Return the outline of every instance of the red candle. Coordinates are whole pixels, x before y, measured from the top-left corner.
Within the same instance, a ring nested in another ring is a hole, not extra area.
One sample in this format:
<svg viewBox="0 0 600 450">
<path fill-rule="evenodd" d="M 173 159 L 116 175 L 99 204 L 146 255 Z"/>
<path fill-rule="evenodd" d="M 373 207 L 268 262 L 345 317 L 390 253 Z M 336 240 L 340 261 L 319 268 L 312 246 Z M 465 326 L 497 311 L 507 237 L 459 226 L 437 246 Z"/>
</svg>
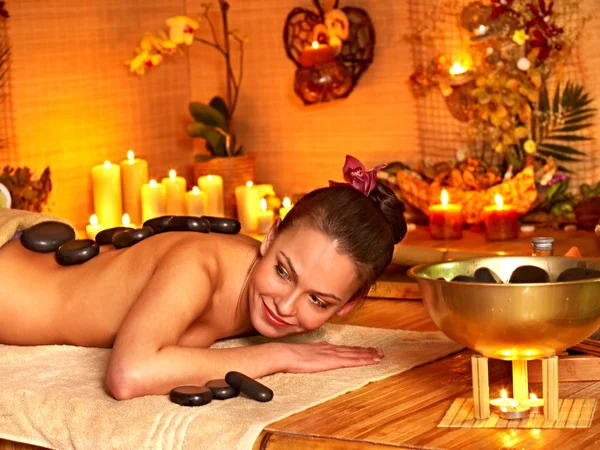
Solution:
<svg viewBox="0 0 600 450">
<path fill-rule="evenodd" d="M 515 208 L 509 205 L 504 205 L 502 195 L 496 194 L 494 199 L 496 204 L 484 207 L 483 215 L 485 227 L 485 235 L 488 240 L 503 240 L 516 239 L 518 236 L 519 226 L 518 221 L 519 215 Z"/>
<path fill-rule="evenodd" d="M 325 44 L 320 44 L 316 41 L 313 41 L 311 46 L 305 47 L 301 54 L 300 59 L 300 64 L 304 67 L 311 67 L 320 64 L 324 64 L 333 60 L 334 58 L 334 54 L 333 50 L 329 45 Z"/>
<path fill-rule="evenodd" d="M 462 209 L 460 205 L 453 204 L 449 204 L 449 199 L 447 191 L 443 188 L 441 195 L 441 204 L 434 205 L 429 207 L 429 217 L 430 233 L 433 239 L 458 239 L 462 237 L 463 220 L 462 213 Z"/>
</svg>

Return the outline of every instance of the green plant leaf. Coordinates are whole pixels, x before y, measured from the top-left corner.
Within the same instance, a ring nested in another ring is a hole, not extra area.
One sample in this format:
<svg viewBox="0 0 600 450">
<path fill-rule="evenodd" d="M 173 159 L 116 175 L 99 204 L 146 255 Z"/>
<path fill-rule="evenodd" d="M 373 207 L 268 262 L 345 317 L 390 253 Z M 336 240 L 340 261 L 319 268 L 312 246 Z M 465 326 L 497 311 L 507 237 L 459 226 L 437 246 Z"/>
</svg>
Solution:
<svg viewBox="0 0 600 450">
<path fill-rule="evenodd" d="M 191 102 L 189 105 L 189 109 L 190 113 L 196 122 L 202 123 L 209 126 L 220 128 L 228 132 L 227 122 L 226 118 L 216 109 L 210 106 L 197 102 Z"/>
<path fill-rule="evenodd" d="M 195 161 L 200 163 L 205 162 L 213 158 L 213 156 L 212 155 L 208 155 L 196 154 L 194 160 L 195 158 Z"/>
<path fill-rule="evenodd" d="M 566 132 L 573 132 L 582 130 L 590 127 L 594 125 L 590 123 L 584 123 L 586 124 L 576 125 L 572 125 L 556 129 L 557 132 L 565 133 Z"/>
<path fill-rule="evenodd" d="M 594 117 L 595 115 L 594 113 L 590 113 L 590 114 L 578 116 L 575 116 L 564 121 L 564 125 L 569 125 L 578 124 L 586 120 Z"/>
<path fill-rule="evenodd" d="M 216 96 L 211 99 L 209 106 L 215 109 L 221 113 L 225 118 L 228 122 L 230 120 L 228 108 L 224 100 L 224 99 L 219 96 Z"/>
<path fill-rule="evenodd" d="M 585 153 L 568 146 L 550 143 L 542 143 L 537 148 L 542 150 L 546 150 L 553 151 L 559 153 L 563 153 L 577 155 L 585 156 Z"/>
<path fill-rule="evenodd" d="M 585 141 L 592 140 L 592 138 L 591 137 L 575 135 L 568 135 L 570 134 L 562 135 L 557 135 L 551 134 L 547 136 L 547 138 L 552 140 L 571 141 Z"/>
<path fill-rule="evenodd" d="M 544 150 L 538 150 L 538 153 L 542 155 L 547 157 L 551 156 L 555 159 L 561 161 L 574 162 L 578 162 L 582 160 L 569 157 L 563 154 Z"/>
<path fill-rule="evenodd" d="M 203 123 L 198 122 L 194 122 L 187 125 L 187 132 L 190 137 L 198 137 L 203 138 L 211 145 L 206 148 L 215 156 L 226 156 L 225 143 L 225 137 L 216 130 L 215 127 L 209 126 Z"/>
</svg>

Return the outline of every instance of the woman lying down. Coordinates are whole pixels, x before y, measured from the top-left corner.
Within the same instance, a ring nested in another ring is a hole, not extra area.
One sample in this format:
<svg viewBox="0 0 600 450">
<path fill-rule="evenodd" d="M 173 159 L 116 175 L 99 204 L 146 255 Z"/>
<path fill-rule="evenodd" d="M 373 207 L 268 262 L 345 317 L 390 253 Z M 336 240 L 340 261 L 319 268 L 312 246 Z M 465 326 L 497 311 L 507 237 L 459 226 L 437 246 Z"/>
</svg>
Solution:
<svg viewBox="0 0 600 450">
<path fill-rule="evenodd" d="M 39 345 L 59 344 L 113 348 L 106 373 L 106 387 L 116 400 L 170 392 L 174 387 L 186 385 L 201 386 L 209 380 L 221 378 L 229 371 L 238 371 L 255 378 L 279 372 L 304 373 L 347 367 L 377 364 L 383 356 L 379 349 L 318 344 L 292 344 L 273 342 L 243 348 L 209 349 L 219 339 L 257 333 L 273 338 L 308 332 L 319 327 L 333 316 L 348 314 L 367 293 L 373 283 L 391 261 L 394 247 L 406 234 L 403 205 L 389 188 L 375 182 L 376 169 L 366 172 L 358 161 L 349 156 L 345 170 L 346 184 L 335 183 L 331 186 L 313 191 L 300 200 L 281 222 L 276 222 L 262 243 L 245 236 L 186 232 L 157 234 L 129 248 L 102 252 L 84 264 L 66 267 L 58 265 L 53 254 L 35 253 L 25 248 L 17 238 L 0 248 L 0 344 Z"/>
</svg>

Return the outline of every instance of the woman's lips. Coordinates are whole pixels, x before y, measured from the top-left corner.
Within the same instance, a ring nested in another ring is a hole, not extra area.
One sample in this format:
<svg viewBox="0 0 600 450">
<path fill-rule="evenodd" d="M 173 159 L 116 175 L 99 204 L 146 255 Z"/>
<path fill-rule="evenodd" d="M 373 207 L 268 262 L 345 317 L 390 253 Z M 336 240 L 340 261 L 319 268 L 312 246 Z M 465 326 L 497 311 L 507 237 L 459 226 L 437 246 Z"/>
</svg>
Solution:
<svg viewBox="0 0 600 450">
<path fill-rule="evenodd" d="M 267 321 L 273 325 L 279 327 L 288 327 L 292 325 L 288 323 L 279 318 L 278 316 L 269 309 L 263 301 L 262 304 L 263 309 L 263 313 Z"/>
</svg>

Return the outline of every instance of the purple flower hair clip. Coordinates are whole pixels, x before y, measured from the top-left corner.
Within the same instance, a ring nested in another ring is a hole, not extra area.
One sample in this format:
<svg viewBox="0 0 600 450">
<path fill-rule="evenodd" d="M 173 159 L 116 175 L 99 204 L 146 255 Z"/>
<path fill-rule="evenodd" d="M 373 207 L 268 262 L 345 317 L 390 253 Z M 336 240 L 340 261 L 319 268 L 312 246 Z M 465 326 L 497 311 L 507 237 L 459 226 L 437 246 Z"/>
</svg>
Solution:
<svg viewBox="0 0 600 450">
<path fill-rule="evenodd" d="M 343 169 L 344 179 L 347 183 L 342 183 L 329 180 L 329 186 L 342 186 L 351 185 L 368 197 L 371 192 L 375 187 L 377 182 L 376 173 L 387 165 L 384 164 L 379 165 L 372 169 L 367 171 L 364 165 L 356 158 L 350 155 L 346 155 L 346 160 Z"/>
</svg>

